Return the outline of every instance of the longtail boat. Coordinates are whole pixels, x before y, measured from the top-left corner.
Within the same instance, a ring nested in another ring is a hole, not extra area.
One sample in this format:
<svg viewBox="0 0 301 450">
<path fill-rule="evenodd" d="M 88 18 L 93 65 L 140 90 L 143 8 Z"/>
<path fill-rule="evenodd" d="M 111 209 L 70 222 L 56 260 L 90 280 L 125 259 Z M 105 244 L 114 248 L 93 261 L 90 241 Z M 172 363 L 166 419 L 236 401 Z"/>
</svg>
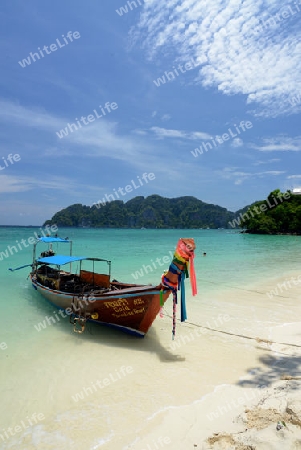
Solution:
<svg viewBox="0 0 301 450">
<path fill-rule="evenodd" d="M 68 316 L 75 332 L 81 333 L 85 330 L 86 322 L 90 321 L 100 324 L 115 327 L 126 332 L 140 337 L 144 337 L 169 296 L 173 293 L 173 323 L 172 336 L 175 336 L 176 317 L 177 291 L 181 289 L 181 321 L 185 321 L 186 317 L 184 278 L 188 276 L 188 269 L 190 265 L 190 276 L 193 296 L 197 293 L 193 260 L 194 256 L 195 244 L 193 239 L 180 239 L 168 271 L 163 274 L 161 281 L 157 286 L 122 283 L 111 279 L 111 260 L 82 256 L 72 256 L 72 241 L 56 237 L 39 237 L 33 246 L 33 261 L 31 265 L 32 269 L 30 276 L 33 288 L 60 310 L 64 311 Z M 54 243 L 65 244 L 70 243 L 70 255 L 55 254 L 52 247 Z M 36 257 L 36 250 L 39 243 L 48 244 L 48 249 Z M 95 264 L 107 264 L 107 273 L 95 272 Z M 84 270 L 83 265 L 88 260 L 92 266 L 92 270 Z M 72 273 L 72 266 L 75 262 L 79 269 Z M 70 270 L 66 271 L 61 268 L 68 264 L 70 265 Z M 20 269 L 27 266 L 23 266 L 11 271 Z"/>
</svg>

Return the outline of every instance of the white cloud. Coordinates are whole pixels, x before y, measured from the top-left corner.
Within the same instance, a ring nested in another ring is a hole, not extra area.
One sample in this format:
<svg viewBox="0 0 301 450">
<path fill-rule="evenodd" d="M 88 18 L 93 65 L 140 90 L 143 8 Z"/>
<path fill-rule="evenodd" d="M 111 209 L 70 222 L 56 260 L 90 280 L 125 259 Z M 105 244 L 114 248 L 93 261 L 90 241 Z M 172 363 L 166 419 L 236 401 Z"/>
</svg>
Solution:
<svg viewBox="0 0 301 450">
<path fill-rule="evenodd" d="M 196 139 L 207 140 L 212 138 L 212 136 L 207 133 L 203 132 L 194 132 L 192 133 L 191 134 L 191 139 Z"/>
<path fill-rule="evenodd" d="M 154 0 L 145 2 L 137 26 L 132 29 L 130 35 L 133 43 L 142 46 L 146 51 L 149 59 L 158 58 L 158 53 L 162 53 L 163 57 L 173 55 L 180 63 L 193 58 L 202 63 L 194 82 L 205 87 L 214 87 L 225 95 L 241 94 L 245 95 L 247 104 L 254 105 L 253 115 L 271 117 L 283 114 L 290 114 L 301 110 L 301 103 L 293 108 L 289 100 L 292 95 L 301 91 L 301 81 L 300 77 L 301 67 L 301 31 L 294 21 L 301 19 L 301 15 L 281 20 L 275 27 L 258 28 L 262 22 L 278 12 L 282 12 L 284 7 L 282 0 L 275 0 L 268 2 L 261 0 L 230 1 L 218 0 L 211 2 L 204 0 Z M 291 3 L 292 8 L 297 8 Z"/>
<path fill-rule="evenodd" d="M 95 165 L 98 158 L 109 158 L 143 173 L 147 168 L 155 173 L 157 178 L 165 179 L 166 173 L 166 165 L 170 162 L 168 153 L 169 148 L 163 141 L 154 143 L 150 141 L 150 133 L 164 137 L 165 135 L 186 139 L 196 139 L 202 136 L 202 132 L 187 132 L 176 130 L 167 130 L 154 126 L 154 130 L 144 129 L 136 129 L 121 134 L 118 123 L 111 122 L 106 118 L 102 118 L 70 134 L 62 139 L 57 138 L 56 132 L 64 127 L 71 119 L 53 115 L 45 111 L 11 102 L 0 100 L 0 117 L 6 124 L 5 130 L 8 137 L 18 135 L 14 131 L 18 127 L 28 129 L 29 135 L 34 137 L 29 143 L 25 143 L 23 150 L 35 157 L 47 158 L 72 156 L 80 154 L 91 160 L 91 164 Z M 28 177 L 10 177 L 6 179 L 2 177 L 2 192 L 19 192 L 36 188 L 58 189 L 66 193 L 69 185 L 69 197 L 74 198 L 74 191 L 78 197 L 88 190 L 92 190 L 91 185 L 86 188 L 82 184 L 77 190 L 76 173 L 73 180 L 53 178 L 50 173 L 38 180 Z M 168 171 L 171 179 L 181 184 L 186 180 L 187 175 L 183 170 L 183 160 L 175 158 L 172 167 L 169 163 Z M 191 164 L 187 168 L 189 172 L 196 170 L 195 165 Z M 36 133 L 37 128 L 42 132 L 41 136 Z M 204 137 L 210 136 L 204 133 Z"/>
<path fill-rule="evenodd" d="M 282 160 L 278 158 L 272 158 L 274 159 L 270 159 L 266 161 L 260 161 L 262 160 L 257 161 L 252 165 L 256 166 L 264 164 L 268 164 L 272 163 L 279 162 Z"/>
<path fill-rule="evenodd" d="M 73 180 L 69 178 L 60 176 L 51 176 L 46 179 L 45 177 L 37 177 L 8 175 L 0 175 L 0 194 L 28 191 L 35 189 L 41 190 L 43 189 L 57 191 L 72 194 L 82 193 L 84 191 L 95 191 L 100 189 L 96 186 L 90 185 L 78 182 L 78 180 Z"/>
<path fill-rule="evenodd" d="M 36 187 L 41 187 L 46 182 L 38 179 L 37 177 L 36 181 L 34 178 L 21 176 L 20 177 L 11 175 L 6 175 L 4 174 L 0 176 L 0 194 L 7 193 L 12 193 L 26 191 L 31 190 Z M 48 188 L 50 182 L 46 183 Z"/>
<path fill-rule="evenodd" d="M 148 134 L 147 133 L 145 130 L 138 129 L 136 129 L 132 131 L 134 133 L 138 135 L 144 136 Z"/>
<path fill-rule="evenodd" d="M 33 107 L 26 107 L 13 102 L 0 99 L 0 118 L 14 130 L 15 126 L 27 128 L 31 131 L 41 130 L 44 134 L 42 140 L 43 148 L 47 139 L 50 143 L 46 144 L 46 149 L 41 153 L 45 156 L 51 157 L 54 153 L 57 156 L 73 155 L 78 153 L 78 148 L 83 147 L 86 157 L 100 157 L 100 156 L 122 161 L 133 166 L 137 169 L 144 170 L 146 166 L 159 167 L 157 172 L 165 171 L 161 167 L 162 157 L 159 153 L 154 151 L 154 147 L 143 139 L 143 130 L 135 130 L 135 134 L 140 134 L 141 138 L 128 135 L 121 135 L 118 128 L 118 124 L 107 119 L 102 118 L 90 124 L 70 133 L 62 139 L 59 139 L 56 132 L 65 127 L 71 119 L 52 115 L 41 109 Z M 30 144 L 26 144 L 27 151 Z M 60 153 L 61 147 L 64 150 Z"/>
<path fill-rule="evenodd" d="M 250 179 L 263 178 L 269 176 L 277 176 L 282 175 L 286 172 L 284 171 L 274 171 L 252 172 L 248 172 L 240 171 L 235 168 L 227 167 L 222 170 L 217 172 L 222 178 L 230 180 L 233 180 L 235 185 L 237 185 L 241 184 L 245 181 Z"/>
<path fill-rule="evenodd" d="M 44 110 L 40 108 L 32 107 L 30 108 L 22 106 L 16 102 L 9 101 L 0 99 L 0 117 L 2 121 L 8 123 L 26 127 L 37 128 L 45 130 L 51 130 L 53 131 L 62 128 L 62 124 L 64 123 L 64 119 L 57 117 L 51 115 Z"/>
<path fill-rule="evenodd" d="M 234 138 L 236 139 L 233 139 L 231 143 L 231 147 L 237 148 L 243 146 L 243 140 L 239 138 Z"/>
<path fill-rule="evenodd" d="M 259 145 L 252 145 L 252 149 L 253 148 L 262 152 L 275 151 L 301 151 L 301 135 L 293 138 L 284 136 L 277 136 L 279 137 L 267 138 L 263 139 L 263 144 Z"/>
<path fill-rule="evenodd" d="M 286 178 L 290 179 L 296 179 L 301 178 L 301 175 L 291 175 Z"/>
<path fill-rule="evenodd" d="M 285 171 L 266 171 L 264 172 L 258 173 L 258 175 L 272 175 L 277 176 L 285 173 Z"/>
<path fill-rule="evenodd" d="M 19 192 L 26 191 L 32 189 L 32 186 L 28 183 L 28 179 L 21 178 L 9 175 L 1 175 L 0 178 L 0 194 L 6 193 Z"/>
<path fill-rule="evenodd" d="M 209 139 L 212 137 L 210 135 L 204 132 L 187 132 L 182 130 L 164 129 L 166 128 L 156 127 L 152 127 L 150 130 L 154 133 L 159 137 L 162 138 L 167 137 L 174 138 L 189 139 L 196 140 L 194 139 L 199 139 L 204 140 Z"/>
<path fill-rule="evenodd" d="M 151 130 L 152 131 L 159 137 L 163 137 L 180 138 L 185 138 L 186 136 L 184 132 L 180 130 L 167 129 L 158 127 L 152 127 Z"/>
<path fill-rule="evenodd" d="M 222 170 L 225 172 L 232 172 L 236 170 L 238 168 L 236 167 L 226 167 Z"/>
</svg>

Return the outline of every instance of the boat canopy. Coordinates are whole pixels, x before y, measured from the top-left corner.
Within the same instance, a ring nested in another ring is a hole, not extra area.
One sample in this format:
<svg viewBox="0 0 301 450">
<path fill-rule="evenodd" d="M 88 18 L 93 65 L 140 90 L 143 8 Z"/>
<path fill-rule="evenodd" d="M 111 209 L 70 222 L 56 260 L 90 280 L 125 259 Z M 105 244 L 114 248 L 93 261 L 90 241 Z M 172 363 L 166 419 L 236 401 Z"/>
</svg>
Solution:
<svg viewBox="0 0 301 450">
<path fill-rule="evenodd" d="M 63 239 L 58 237 L 41 237 L 37 240 L 46 243 L 57 243 L 55 242 L 64 243 L 68 243 L 72 242 L 67 239 Z"/>
<path fill-rule="evenodd" d="M 56 255 L 52 256 L 39 258 L 38 257 L 37 262 L 43 264 L 48 264 L 57 265 L 59 266 L 71 263 L 77 261 L 81 261 L 85 260 L 92 261 L 102 261 L 106 262 L 110 264 L 112 262 L 110 261 L 105 259 L 95 258 L 91 258 L 83 256 L 73 256 L 59 255 Z"/>
<path fill-rule="evenodd" d="M 46 264 L 59 265 L 57 266 L 63 265 L 77 261 L 87 260 L 89 258 L 82 256 L 72 256 L 60 255 L 57 255 L 53 256 L 38 258 L 37 262 Z"/>
</svg>

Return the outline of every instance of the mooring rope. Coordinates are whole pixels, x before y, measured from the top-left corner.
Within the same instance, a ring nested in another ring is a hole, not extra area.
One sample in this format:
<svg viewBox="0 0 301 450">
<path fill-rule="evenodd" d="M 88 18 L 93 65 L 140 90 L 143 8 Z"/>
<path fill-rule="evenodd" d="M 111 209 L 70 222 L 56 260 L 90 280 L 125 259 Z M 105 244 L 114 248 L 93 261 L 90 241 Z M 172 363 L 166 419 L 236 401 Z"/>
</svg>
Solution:
<svg viewBox="0 0 301 450">
<path fill-rule="evenodd" d="M 280 345 L 292 346 L 293 347 L 301 348 L 301 345 L 289 343 L 276 342 L 261 338 L 248 336 L 241 334 L 237 334 L 221 330 L 214 329 L 206 326 L 186 321 L 185 323 L 193 326 L 199 328 L 203 328 L 213 332 L 217 332 L 219 333 L 237 337 L 244 338 L 242 339 L 254 340 L 258 342 L 259 343 L 265 343 L 269 345 L 275 344 Z M 167 313 L 165 309 L 164 308 L 164 312 L 167 317 L 171 318 L 170 314 Z"/>
<path fill-rule="evenodd" d="M 257 293 L 263 295 L 268 295 L 266 294 L 268 293 L 255 290 L 242 288 L 241 287 L 233 286 L 225 284 L 226 283 L 220 283 L 221 286 L 221 284 L 225 287 L 229 287 L 230 288 L 244 291 L 249 292 Z M 209 281 L 210 280 L 203 280 L 201 281 L 209 283 L 211 284 L 218 285 L 218 283 Z M 279 297 L 287 299 L 287 298 L 291 298 L 289 297 L 288 297 L 276 294 L 275 297 Z"/>
</svg>

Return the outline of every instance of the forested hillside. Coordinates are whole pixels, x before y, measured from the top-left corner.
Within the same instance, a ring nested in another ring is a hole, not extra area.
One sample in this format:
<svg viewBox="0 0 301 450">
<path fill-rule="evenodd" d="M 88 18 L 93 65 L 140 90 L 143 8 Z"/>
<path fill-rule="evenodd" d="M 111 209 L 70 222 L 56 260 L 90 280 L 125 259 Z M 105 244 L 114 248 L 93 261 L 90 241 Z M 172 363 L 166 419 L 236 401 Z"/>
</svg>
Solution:
<svg viewBox="0 0 301 450">
<path fill-rule="evenodd" d="M 229 223 L 235 216 L 233 212 L 219 206 L 205 203 L 193 197 L 165 198 L 158 195 L 152 195 L 145 198 L 141 196 L 136 197 L 125 203 L 118 200 L 109 202 L 104 205 L 100 204 L 91 207 L 80 204 L 74 204 L 56 213 L 51 220 L 47 220 L 44 225 L 49 224 L 55 224 L 62 227 L 93 227 L 116 228 L 206 228 L 225 228 L 229 227 Z"/>
<path fill-rule="evenodd" d="M 301 195 L 295 195 L 290 191 L 283 193 L 278 189 L 270 193 L 266 200 L 256 202 L 242 214 L 240 214 L 240 226 L 246 229 L 248 233 L 265 234 L 301 234 Z"/>
</svg>

